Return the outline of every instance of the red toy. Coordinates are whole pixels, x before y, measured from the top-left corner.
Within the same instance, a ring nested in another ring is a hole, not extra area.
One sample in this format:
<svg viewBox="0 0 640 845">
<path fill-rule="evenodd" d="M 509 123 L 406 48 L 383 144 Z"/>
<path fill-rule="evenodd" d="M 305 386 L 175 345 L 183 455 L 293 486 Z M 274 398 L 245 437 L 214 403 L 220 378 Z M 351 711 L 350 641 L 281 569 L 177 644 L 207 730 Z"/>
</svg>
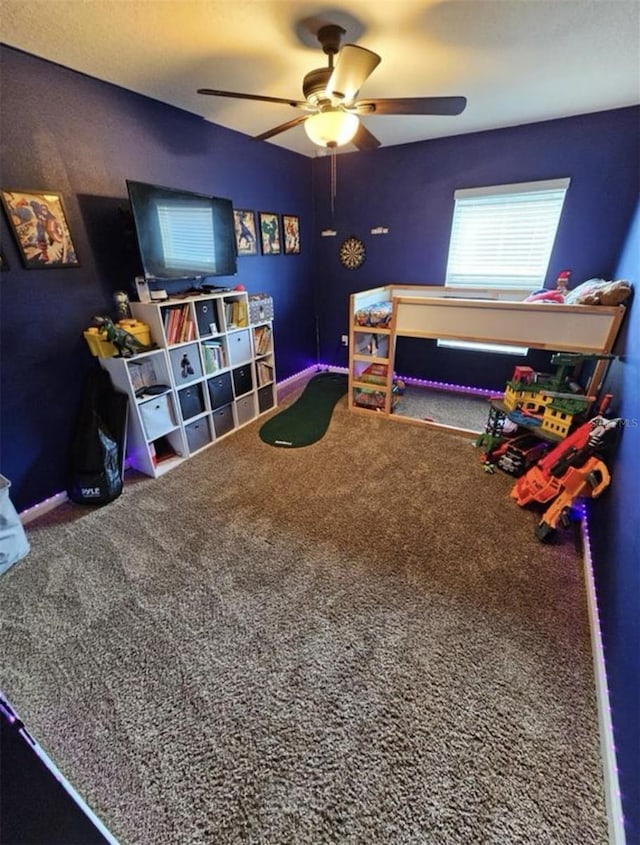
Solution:
<svg viewBox="0 0 640 845">
<path fill-rule="evenodd" d="M 549 443 L 532 433 L 525 433 L 508 439 L 490 454 L 492 463 L 496 463 L 503 471 L 516 477 L 522 476 L 526 470 L 542 457 L 549 448 Z"/>
</svg>

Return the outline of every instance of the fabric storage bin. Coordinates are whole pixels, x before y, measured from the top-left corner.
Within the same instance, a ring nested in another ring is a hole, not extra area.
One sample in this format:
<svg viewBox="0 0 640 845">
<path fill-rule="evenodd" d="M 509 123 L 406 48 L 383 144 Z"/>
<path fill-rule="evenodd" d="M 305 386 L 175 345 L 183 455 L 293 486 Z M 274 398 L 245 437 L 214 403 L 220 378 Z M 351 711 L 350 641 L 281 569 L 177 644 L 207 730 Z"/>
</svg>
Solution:
<svg viewBox="0 0 640 845">
<path fill-rule="evenodd" d="M 258 390 L 258 398 L 259 412 L 262 414 L 274 406 L 273 390 L 271 385 Z"/>
<path fill-rule="evenodd" d="M 248 299 L 249 305 L 249 319 L 251 324 L 256 324 L 262 322 L 273 320 L 274 311 L 273 308 L 273 298 L 264 294 L 259 293 L 257 294 L 249 295 Z"/>
<path fill-rule="evenodd" d="M 168 393 L 167 394 L 152 399 L 139 405 L 139 409 L 146 435 L 148 440 L 153 440 L 167 433 L 175 427 L 175 423 Z"/>
<path fill-rule="evenodd" d="M 253 388 L 253 380 L 252 367 L 251 363 L 235 369 L 232 372 L 235 396 L 241 396 L 250 392 Z"/>
<path fill-rule="evenodd" d="M 234 429 L 235 425 L 232 407 L 230 404 L 214 411 L 212 415 L 216 437 L 220 437 L 230 431 Z"/>
<path fill-rule="evenodd" d="M 211 442 L 211 435 L 207 418 L 203 418 L 185 425 L 185 432 L 187 440 L 189 452 L 190 454 L 202 448 L 206 445 Z"/>
<path fill-rule="evenodd" d="M 238 423 L 238 425 L 242 425 L 255 418 L 256 414 L 255 405 L 255 398 L 253 394 L 250 394 L 236 401 L 236 412 Z"/>
<path fill-rule="evenodd" d="M 211 378 L 207 381 L 207 385 L 212 409 L 214 410 L 218 408 L 231 403 L 233 399 L 232 382 L 230 373 L 227 372 Z"/>
<path fill-rule="evenodd" d="M 201 384 L 198 383 L 178 390 L 178 397 L 183 420 L 189 419 L 200 414 L 204 411 L 204 402 Z"/>
<path fill-rule="evenodd" d="M 195 303 L 196 318 L 200 337 L 204 337 L 213 334 L 217 334 L 220 330 L 220 324 L 218 318 L 217 305 L 216 300 L 200 300 Z"/>
<path fill-rule="evenodd" d="M 20 519 L 9 495 L 10 481 L 0 474 L 0 575 L 29 552 L 30 546 Z"/>
<path fill-rule="evenodd" d="M 199 351 L 197 343 L 186 345 L 169 349 L 170 360 L 175 383 L 179 386 L 193 381 L 203 376 Z"/>
<path fill-rule="evenodd" d="M 229 365 L 232 366 L 251 360 L 252 356 L 252 352 L 250 334 L 250 330 L 243 330 L 228 334 Z"/>
</svg>

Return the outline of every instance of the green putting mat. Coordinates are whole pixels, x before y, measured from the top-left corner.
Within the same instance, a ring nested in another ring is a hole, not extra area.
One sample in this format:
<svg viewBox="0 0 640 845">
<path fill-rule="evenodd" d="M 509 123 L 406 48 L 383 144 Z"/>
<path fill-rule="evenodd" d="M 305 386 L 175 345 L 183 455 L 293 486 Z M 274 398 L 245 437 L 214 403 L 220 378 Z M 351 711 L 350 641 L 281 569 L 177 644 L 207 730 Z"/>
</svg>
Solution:
<svg viewBox="0 0 640 845">
<path fill-rule="evenodd" d="M 259 434 L 261 439 L 268 444 L 281 447 L 292 448 L 307 446 L 321 439 L 327 430 L 334 408 L 338 400 L 348 392 L 348 379 L 346 374 L 324 372 L 316 375 L 309 381 L 303 392 L 295 403 L 267 421 L 261 428 Z"/>
</svg>

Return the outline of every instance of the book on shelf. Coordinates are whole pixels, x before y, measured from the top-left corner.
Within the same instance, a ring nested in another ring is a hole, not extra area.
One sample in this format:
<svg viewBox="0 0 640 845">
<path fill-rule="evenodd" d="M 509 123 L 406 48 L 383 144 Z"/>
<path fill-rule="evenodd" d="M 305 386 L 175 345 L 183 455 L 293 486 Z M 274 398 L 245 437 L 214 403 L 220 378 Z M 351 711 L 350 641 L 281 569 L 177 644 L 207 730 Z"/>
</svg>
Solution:
<svg viewBox="0 0 640 845">
<path fill-rule="evenodd" d="M 272 382 L 273 380 L 273 366 L 264 361 L 260 361 L 256 363 L 258 383 L 259 386 L 263 386 Z"/>
<path fill-rule="evenodd" d="M 184 340 L 184 336 L 186 320 L 185 308 L 181 306 L 178 313 L 178 317 L 174 337 L 172 342 L 181 342 Z"/>
<path fill-rule="evenodd" d="M 171 343 L 171 338 L 177 314 L 177 308 L 172 307 L 164 310 L 163 315 L 163 320 L 165 335 L 167 343 Z"/>
<path fill-rule="evenodd" d="M 271 328 L 268 326 L 262 326 L 254 330 L 254 335 L 256 351 L 256 355 L 264 355 L 271 351 Z"/>
<path fill-rule="evenodd" d="M 248 317 L 246 303 L 242 300 L 233 300 L 225 303 L 225 321 L 228 328 L 235 328 L 246 327 L 248 324 Z"/>
<path fill-rule="evenodd" d="M 131 381 L 134 391 L 157 384 L 157 377 L 152 359 L 145 359 L 141 361 L 134 361 L 128 362 L 128 368 Z"/>
<path fill-rule="evenodd" d="M 167 342 L 170 344 L 174 344 L 180 317 L 180 307 L 172 307 L 169 311 L 169 317 L 166 330 Z"/>
<path fill-rule="evenodd" d="M 168 344 L 174 344 L 195 339 L 195 325 L 190 315 L 190 309 L 188 303 L 180 306 L 175 306 L 165 309 L 163 322 L 164 324 L 165 334 Z"/>
<path fill-rule="evenodd" d="M 202 344 L 203 359 L 206 374 L 211 374 L 223 369 L 227 366 L 226 361 L 226 357 L 224 347 L 220 341 L 204 341 Z"/>
<path fill-rule="evenodd" d="M 190 340 L 195 336 L 192 332 L 195 329 L 193 323 L 190 319 L 190 313 L 189 304 L 181 306 L 179 320 L 174 341 L 178 343 L 184 342 Z"/>
<path fill-rule="evenodd" d="M 128 364 L 128 369 L 131 382 L 134 391 L 138 391 L 146 386 L 143 379 L 142 368 L 140 364 L 136 362 L 132 362 Z"/>
</svg>

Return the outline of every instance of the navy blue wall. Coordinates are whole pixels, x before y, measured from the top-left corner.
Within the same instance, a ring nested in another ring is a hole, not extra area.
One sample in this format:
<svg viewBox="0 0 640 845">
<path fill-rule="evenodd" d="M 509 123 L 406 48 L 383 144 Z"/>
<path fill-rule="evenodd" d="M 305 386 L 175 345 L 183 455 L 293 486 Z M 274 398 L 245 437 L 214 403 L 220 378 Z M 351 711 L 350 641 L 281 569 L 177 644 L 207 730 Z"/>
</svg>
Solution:
<svg viewBox="0 0 640 845">
<path fill-rule="evenodd" d="M 593 541 L 595 575 L 612 709 L 628 844 L 640 843 L 640 532 L 638 525 L 638 510 L 640 499 L 640 295 L 640 202 L 615 273 L 615 278 L 626 278 L 635 285 L 635 296 L 616 348 L 621 356 L 612 365 L 605 389 L 616 396 L 615 414 L 623 419 L 624 424 L 612 472 L 612 485 L 605 496 L 593 503 L 592 513 L 595 526 Z"/>
<path fill-rule="evenodd" d="M 312 242 L 311 164 L 307 158 L 213 125 L 187 113 L 2 46 L 0 53 L 2 77 L 2 143 L 0 166 L 3 188 L 61 191 L 82 267 L 72 269 L 24 270 L 3 214 L 0 224 L 1 245 L 11 268 L 2 274 L 1 472 L 12 481 L 11 498 L 19 511 L 65 489 L 67 450 L 86 369 L 95 366 L 82 335 L 95 314 L 113 311 L 112 291 L 129 288 L 139 267 L 136 245 L 121 210 L 128 208 L 126 178 L 232 198 L 236 207 L 300 215 L 302 252 L 300 256 L 239 257 L 237 276 L 224 279 L 224 284 L 244 284 L 250 292 L 264 291 L 274 297 L 277 371 L 281 380 L 316 361 L 311 278 Z"/>
<path fill-rule="evenodd" d="M 530 125 L 338 156 L 335 213 L 331 214 L 328 157 L 314 160 L 314 201 L 316 216 L 316 282 L 318 293 L 322 360 L 346 366 L 346 352 L 339 344 L 347 325 L 347 297 L 350 293 L 388 283 L 443 284 L 445 275 L 455 189 L 566 177 L 572 178 L 550 264 L 547 283 L 552 284 L 560 270 L 571 267 L 573 284 L 595 276 L 611 278 L 636 201 L 639 169 L 638 136 L 639 108 L 630 108 Z M 513 356 L 471 356 L 458 352 L 431 349 L 424 341 L 402 341 L 396 360 L 398 373 L 499 389 L 514 368 Z M 367 250 L 366 262 L 356 271 L 345 270 L 338 261 L 338 245 L 351 234 L 364 240 Z M 338 230 L 336 238 L 320 237 L 319 230 L 326 228 Z M 371 228 L 388 226 L 389 235 L 370 235 Z"/>
</svg>

